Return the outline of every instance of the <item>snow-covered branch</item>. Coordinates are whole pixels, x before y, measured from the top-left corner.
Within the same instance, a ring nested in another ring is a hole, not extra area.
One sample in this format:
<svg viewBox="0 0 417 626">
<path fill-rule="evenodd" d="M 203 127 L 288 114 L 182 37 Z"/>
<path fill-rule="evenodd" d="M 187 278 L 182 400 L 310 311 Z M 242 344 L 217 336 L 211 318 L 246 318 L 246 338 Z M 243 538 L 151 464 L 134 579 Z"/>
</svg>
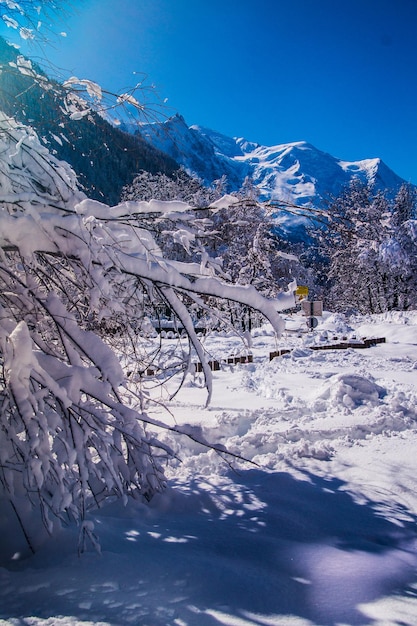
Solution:
<svg viewBox="0 0 417 626">
<path fill-rule="evenodd" d="M 25 497 L 39 513 L 48 531 L 52 531 L 55 520 L 80 519 L 82 531 L 88 510 L 108 498 L 150 497 L 164 486 L 164 476 L 159 459 L 174 454 L 156 438 L 154 428 L 176 429 L 152 419 L 146 408 L 146 402 L 137 380 L 122 369 L 120 359 L 128 355 L 128 344 L 137 356 L 137 368 L 155 358 L 155 347 L 143 347 L 147 321 L 162 303 L 169 307 L 188 336 L 190 347 L 202 362 L 209 396 L 211 392 L 211 373 L 188 306 L 207 308 L 208 297 L 238 302 L 258 310 L 270 321 L 278 333 L 283 328 L 279 312 L 294 305 L 293 288 L 271 300 L 262 295 L 252 286 L 233 285 L 215 272 L 220 264 L 203 250 L 205 221 L 193 215 L 189 204 L 176 201 L 130 201 L 111 207 L 87 199 L 78 189 L 75 176 L 67 165 L 58 161 L 41 146 L 35 134 L 6 117 L 0 115 L 0 171 L 2 195 L 0 199 L 0 498 L 7 498 L 26 532 L 30 527 L 30 515 L 21 504 Z M 165 238 L 184 248 L 182 261 L 164 252 L 146 225 L 162 220 Z M 116 338 L 112 340 L 111 328 L 116 328 Z M 37 542 L 27 534 L 32 546 Z"/>
</svg>

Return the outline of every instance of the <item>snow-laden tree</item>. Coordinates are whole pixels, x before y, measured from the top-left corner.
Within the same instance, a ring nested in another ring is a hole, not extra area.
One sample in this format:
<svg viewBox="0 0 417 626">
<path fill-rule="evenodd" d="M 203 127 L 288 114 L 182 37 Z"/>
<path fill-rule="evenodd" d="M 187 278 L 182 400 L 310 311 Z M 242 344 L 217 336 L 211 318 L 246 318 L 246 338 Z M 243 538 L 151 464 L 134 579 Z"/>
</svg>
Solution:
<svg viewBox="0 0 417 626">
<path fill-rule="evenodd" d="M 236 284 L 253 286 L 266 297 L 274 297 L 290 282 L 298 279 L 304 272 L 298 257 L 294 254 L 290 245 L 279 237 L 274 226 L 274 219 L 269 208 L 256 200 L 257 190 L 253 188 L 252 181 L 248 179 L 236 198 L 228 206 L 212 212 L 211 217 L 213 221 L 213 236 L 207 241 L 214 255 L 220 257 L 223 271 Z M 236 303 L 228 308 L 231 323 L 235 327 L 246 330 L 250 329 L 254 320 L 252 312 L 240 304 Z"/>
<path fill-rule="evenodd" d="M 146 340 L 152 315 L 157 316 L 161 304 L 169 307 L 186 334 L 188 345 L 174 364 L 168 365 L 185 375 L 191 368 L 191 358 L 200 359 L 209 400 L 211 392 L 211 372 L 194 326 L 193 313 L 198 309 L 206 310 L 211 298 L 239 302 L 264 314 L 279 333 L 283 326 L 278 312 L 294 304 L 292 289 L 271 300 L 264 297 L 252 286 L 235 286 L 218 274 L 219 264 L 203 247 L 211 221 L 184 201 L 128 200 L 112 207 L 88 199 L 79 191 L 74 173 L 66 163 L 57 161 L 41 144 L 33 131 L 0 112 L 0 483 L 1 531 L 8 519 L 19 524 L 27 545 L 34 551 L 40 539 L 39 523 L 50 533 L 57 522 L 75 519 L 80 525 L 80 549 L 88 538 L 96 544 L 93 527 L 86 516 L 89 510 L 112 498 L 136 497 L 149 499 L 165 485 L 161 461 L 173 454 L 157 439 L 159 429 L 181 430 L 152 418 L 147 396 L 140 385 L 147 368 L 164 359 L 159 345 Z M 105 115 L 111 95 L 117 104 L 142 112 L 143 106 L 132 90 L 122 94 L 108 94 L 93 81 L 71 77 L 64 82 L 66 93 L 61 112 L 74 122 L 96 112 Z M 56 3 L 2 0 L 0 9 L 3 20 L 24 39 L 31 40 L 42 26 L 40 16 L 47 7 L 54 10 Z M 30 61 L 19 55 L 12 70 L 31 79 L 45 91 L 57 88 Z M 154 235 L 162 233 L 165 242 L 163 251 Z M 225 455 L 223 447 L 202 442 Z M 231 199 L 214 203 L 217 211 Z M 178 248 L 186 251 L 179 261 Z"/>
<path fill-rule="evenodd" d="M 178 169 L 178 165 L 166 155 L 154 148 L 137 134 L 123 133 L 110 119 L 112 113 L 113 117 L 133 113 L 134 107 L 123 102 L 117 104 L 117 98 L 113 97 L 114 106 L 110 106 L 112 98 L 103 91 L 101 99 L 83 93 L 76 83 L 64 81 L 65 86 L 49 78 L 36 63 L 21 54 L 0 36 L 0 109 L 22 123 L 30 122 L 45 145 L 59 158 L 70 163 L 89 196 L 109 204 L 118 203 L 123 186 L 131 182 L 136 173 L 140 169 L 170 173 Z M 92 94 L 99 93 L 98 87 L 85 79 L 81 85 Z M 137 117 L 143 118 L 148 115 L 146 106 L 136 108 Z M 148 99 L 144 86 L 137 98 L 143 95 L 144 102 Z"/>
<path fill-rule="evenodd" d="M 391 204 L 390 223 L 390 234 L 381 250 L 382 256 L 390 268 L 389 278 L 390 290 L 390 308 L 398 310 L 405 310 L 417 307 L 417 196 L 416 189 L 405 183 L 401 187 Z"/>
<path fill-rule="evenodd" d="M 209 397 L 211 392 L 211 372 L 193 324 L 192 308 L 205 308 L 208 297 L 239 302 L 264 314 L 279 333 L 283 326 L 279 313 L 294 303 L 292 290 L 267 300 L 252 285 L 236 286 L 216 276 L 217 264 L 202 249 L 200 237 L 204 230 L 200 220 L 189 217 L 191 207 L 182 201 L 127 201 L 110 208 L 79 193 L 75 176 L 67 164 L 57 161 L 39 142 L 33 131 L 0 114 L 0 504 L 19 523 L 29 545 L 36 550 L 38 535 L 35 522 L 40 520 L 50 532 L 57 521 L 76 520 L 81 524 L 81 548 L 87 536 L 95 543 L 94 531 L 86 516 L 88 511 L 109 498 L 150 497 L 165 486 L 161 460 L 171 455 L 154 434 L 161 428 L 179 429 L 153 420 L 140 386 L 141 375 L 158 356 L 158 348 L 148 348 L 145 338 L 149 322 L 147 315 L 161 303 L 168 305 L 187 334 L 189 348 L 176 366 L 186 375 L 193 357 L 201 360 Z M 200 260 L 184 262 L 163 255 L 151 232 L 144 226 L 150 218 L 172 223 L 171 237 Z M 134 374 L 121 366 L 128 357 L 134 361 Z M 117 335 L 108 333 L 117 321 Z M 174 225 L 186 223 L 186 230 Z"/>
<path fill-rule="evenodd" d="M 415 220 L 417 217 L 417 192 L 416 188 L 405 182 L 400 188 L 395 197 L 392 220 L 394 226 L 399 226 L 411 220 Z"/>
<path fill-rule="evenodd" d="M 39 1 L 35 0 L 1 0 L 0 16 L 6 26 L 12 30 L 17 32 L 22 40 L 37 41 L 41 40 L 43 41 L 56 36 L 51 26 L 58 12 L 64 14 L 65 3 L 58 0 L 43 0 Z"/>
<path fill-rule="evenodd" d="M 142 171 L 135 178 L 132 184 L 125 187 L 122 196 L 122 200 L 135 200 L 139 199 L 182 200 L 198 209 L 184 216 L 188 221 L 188 225 L 184 220 L 179 231 L 183 238 L 192 221 L 193 226 L 199 223 L 204 227 L 200 231 L 200 237 L 204 236 L 205 252 L 216 258 L 224 273 L 234 282 L 241 285 L 253 285 L 265 295 L 274 296 L 279 289 L 273 274 L 273 264 L 279 256 L 277 245 L 272 233 L 272 223 L 265 210 L 257 201 L 258 194 L 252 180 L 248 177 L 238 194 L 229 196 L 229 201 L 215 207 L 215 203 L 228 187 L 225 176 L 208 188 L 204 186 L 200 180 L 190 177 L 183 169 L 169 177 L 162 173 L 154 174 Z M 146 227 L 152 231 L 164 253 L 183 260 L 191 252 L 178 242 L 178 235 L 173 239 L 171 235 L 173 225 L 167 219 L 148 222 Z M 222 318 L 240 329 L 246 325 L 249 309 L 238 304 L 227 302 L 221 307 L 222 313 L 228 313 Z M 215 315 L 212 321 L 216 326 L 220 323 L 219 317 Z"/>
<path fill-rule="evenodd" d="M 216 259 L 224 274 L 235 283 L 242 285 L 252 285 L 265 296 L 273 297 L 300 273 L 300 264 L 297 258 L 274 232 L 274 223 L 270 213 L 258 200 L 259 192 L 251 178 L 247 177 L 238 193 L 228 196 L 229 200 L 217 206 L 216 202 L 227 189 L 227 179 L 223 177 L 208 188 L 181 170 L 171 177 L 161 174 L 152 174 L 148 172 L 140 172 L 131 185 L 125 187 L 122 196 L 123 200 L 145 199 L 180 200 L 187 202 L 198 209 L 184 216 L 188 220 L 188 224 L 183 221 L 180 232 L 183 238 L 192 220 L 193 225 L 200 224 L 200 238 L 204 242 L 205 254 L 209 253 L 212 259 Z M 172 225 L 168 221 L 154 220 L 147 223 L 147 228 L 151 230 L 165 254 L 174 255 L 183 260 L 190 250 L 186 250 L 170 236 Z M 252 323 L 250 309 L 235 303 L 226 302 L 221 305 L 222 321 L 241 329 L 247 329 Z M 220 324 L 219 316 L 213 315 L 212 322 L 216 325 Z"/>
<path fill-rule="evenodd" d="M 8 28 L 10 45 L 20 50 L 22 44 L 31 51 L 29 56 L 39 59 L 42 67 L 19 52 L 14 59 L 4 58 L 0 64 L 0 70 L 6 74 L 14 73 L 18 77 L 32 80 L 25 84 L 18 96 L 23 102 L 15 108 L 25 111 L 23 104 L 27 92 L 34 90 L 38 100 L 42 101 L 47 92 L 45 115 L 50 114 L 47 107 L 52 107 L 55 120 L 59 117 L 62 128 L 74 128 L 67 122 L 88 119 L 97 124 L 97 115 L 117 126 L 128 121 L 132 124 L 142 121 L 150 122 L 162 117 L 166 108 L 158 95 L 154 84 L 148 82 L 147 76 L 138 72 L 134 72 L 137 82 L 130 87 L 117 92 L 111 91 L 87 77 L 68 76 L 66 71 L 53 65 L 48 59 L 47 45 L 52 43 L 56 45 L 61 37 L 66 37 L 65 26 L 65 19 L 75 6 L 71 3 L 60 0 L 0 0 L 0 18 Z M 55 134 L 59 142 L 63 139 L 60 129 Z M 49 76 L 55 76 L 53 81 Z M 14 112 L 8 112 L 16 116 Z"/>
<path fill-rule="evenodd" d="M 131 200 L 161 200 L 165 201 L 172 200 L 181 200 L 196 208 L 206 207 L 225 194 L 225 188 L 226 184 L 224 180 L 215 181 L 211 187 L 205 187 L 200 179 L 190 176 L 182 167 L 169 176 L 161 172 L 153 173 L 143 170 L 139 172 L 130 185 L 125 186 L 122 191 L 121 198 L 122 201 Z"/>
<path fill-rule="evenodd" d="M 208 206 L 221 198 L 221 192 L 224 187 L 223 181 L 218 181 L 210 188 L 205 187 L 199 179 L 189 176 L 182 167 L 170 177 L 161 172 L 155 174 L 145 171 L 140 171 L 131 184 L 124 187 L 121 196 L 121 201 L 146 201 L 155 200 L 183 202 L 194 209 L 180 213 L 150 214 L 141 216 L 141 222 L 152 234 L 155 240 L 160 247 L 164 256 L 168 256 L 179 261 L 192 261 L 200 262 L 201 255 L 206 256 L 208 252 L 207 241 L 210 237 L 213 224 Z"/>
<path fill-rule="evenodd" d="M 379 192 L 355 179 L 344 192 L 329 205 L 327 227 L 320 232 L 321 248 L 329 260 L 328 277 L 328 301 L 333 308 L 341 310 L 355 309 L 361 312 L 381 313 L 388 310 L 413 308 L 417 305 L 416 292 L 416 256 L 417 248 L 415 210 L 415 193 L 406 185 L 402 186 L 393 200 L 387 193 Z"/>
</svg>

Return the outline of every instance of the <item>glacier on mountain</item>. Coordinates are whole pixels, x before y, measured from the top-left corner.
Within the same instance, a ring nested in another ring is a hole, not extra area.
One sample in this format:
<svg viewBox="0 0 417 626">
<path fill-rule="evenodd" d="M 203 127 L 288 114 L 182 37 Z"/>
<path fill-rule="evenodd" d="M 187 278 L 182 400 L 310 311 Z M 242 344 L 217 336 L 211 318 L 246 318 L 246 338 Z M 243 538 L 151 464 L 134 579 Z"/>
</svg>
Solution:
<svg viewBox="0 0 417 626">
<path fill-rule="evenodd" d="M 394 194 L 404 181 L 378 158 L 368 159 L 350 162 L 342 160 L 322 151 L 305 141 L 300 141 L 270 146 L 264 146 L 241 137 L 232 138 L 198 125 L 188 126 L 181 115 L 177 114 L 164 121 L 141 125 L 140 135 L 155 147 L 172 157 L 190 173 L 199 177 L 208 186 L 225 174 L 230 191 L 237 191 L 242 185 L 245 177 L 250 176 L 260 192 L 262 201 L 288 202 L 303 206 L 314 204 L 316 206 L 332 196 L 338 195 L 343 187 L 355 177 L 384 190 L 392 190 Z"/>
</svg>

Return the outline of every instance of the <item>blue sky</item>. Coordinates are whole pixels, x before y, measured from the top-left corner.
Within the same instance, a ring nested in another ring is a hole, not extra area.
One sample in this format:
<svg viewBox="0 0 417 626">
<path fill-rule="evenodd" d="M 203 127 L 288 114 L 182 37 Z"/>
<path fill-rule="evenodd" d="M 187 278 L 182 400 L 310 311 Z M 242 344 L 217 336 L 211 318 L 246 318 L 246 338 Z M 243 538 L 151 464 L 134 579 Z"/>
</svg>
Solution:
<svg viewBox="0 0 417 626">
<path fill-rule="evenodd" d="M 268 145 L 304 140 L 339 158 L 353 160 L 379 156 L 400 176 L 417 184 L 417 0 L 116 0 L 74 0 L 75 12 L 55 27 L 68 33 L 47 51 L 52 61 L 81 78 L 90 78 L 115 91 L 135 83 L 134 71 L 144 72 L 156 86 L 161 99 L 168 98 L 166 114 L 180 112 L 189 124 L 206 126 L 230 136 L 239 136 Z"/>
</svg>

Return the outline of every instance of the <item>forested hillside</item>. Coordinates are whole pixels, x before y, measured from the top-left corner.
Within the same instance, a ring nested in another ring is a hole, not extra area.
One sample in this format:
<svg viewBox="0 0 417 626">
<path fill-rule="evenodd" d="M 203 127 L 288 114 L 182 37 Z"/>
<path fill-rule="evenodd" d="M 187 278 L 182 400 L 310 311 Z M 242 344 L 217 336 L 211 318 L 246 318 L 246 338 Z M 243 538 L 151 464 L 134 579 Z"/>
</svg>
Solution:
<svg viewBox="0 0 417 626">
<path fill-rule="evenodd" d="M 63 89 L 58 83 L 48 80 L 48 88 L 44 89 L 29 75 L 16 68 L 18 52 L 0 37 L 0 109 L 20 122 L 33 126 L 42 141 L 56 157 L 71 164 L 85 190 L 89 196 L 111 205 L 117 203 L 122 187 L 131 182 L 136 174 L 141 170 L 171 174 L 179 168 L 176 162 L 149 144 L 139 136 L 132 136 L 114 127 L 97 114 L 92 113 L 82 119 L 74 120 L 63 114 Z M 40 68 L 36 67 L 37 74 L 42 74 Z"/>
</svg>

